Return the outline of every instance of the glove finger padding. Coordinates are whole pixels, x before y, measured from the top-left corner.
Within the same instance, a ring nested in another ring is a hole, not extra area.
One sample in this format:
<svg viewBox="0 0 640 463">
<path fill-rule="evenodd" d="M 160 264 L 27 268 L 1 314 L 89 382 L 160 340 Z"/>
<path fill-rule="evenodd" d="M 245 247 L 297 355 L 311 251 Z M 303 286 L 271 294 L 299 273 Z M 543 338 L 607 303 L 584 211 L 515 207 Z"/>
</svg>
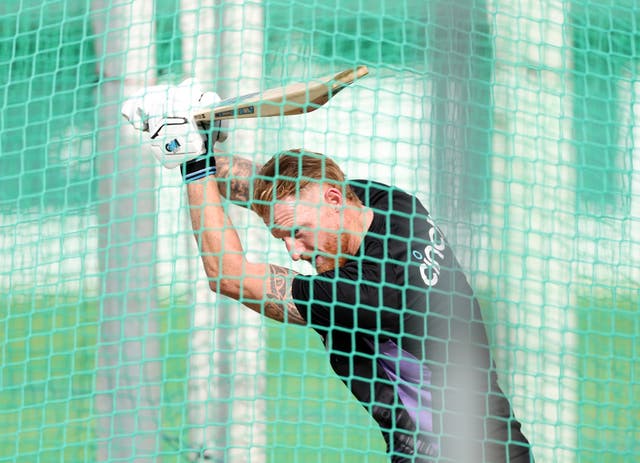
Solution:
<svg viewBox="0 0 640 463">
<path fill-rule="evenodd" d="M 141 89 L 125 101 L 121 109 L 122 114 L 132 125 L 136 129 L 145 132 L 149 132 L 149 126 L 148 124 L 150 115 L 154 115 L 158 116 L 164 114 L 169 90 L 169 85 L 160 85 Z"/>
<path fill-rule="evenodd" d="M 189 160 L 199 156 L 207 151 L 207 134 L 202 132 L 191 117 L 192 108 L 198 105 L 200 97 L 204 93 L 199 83 L 194 79 L 188 79 L 176 87 L 170 87 L 165 97 L 166 105 L 162 113 L 157 113 L 150 117 L 148 122 L 151 144 L 154 148 L 154 154 L 163 166 L 171 169 Z"/>
<path fill-rule="evenodd" d="M 174 168 L 207 152 L 207 134 L 203 127 L 199 127 L 194 121 L 192 115 L 194 110 L 202 107 L 215 105 L 221 98 L 213 92 L 204 92 L 198 81 L 194 79 L 187 79 L 178 86 L 155 86 L 138 93 L 124 103 L 122 113 L 136 129 L 147 132 L 156 158 L 167 168 Z M 216 130 L 211 142 L 209 149 L 213 149 L 213 144 L 218 138 L 220 131 Z"/>
</svg>

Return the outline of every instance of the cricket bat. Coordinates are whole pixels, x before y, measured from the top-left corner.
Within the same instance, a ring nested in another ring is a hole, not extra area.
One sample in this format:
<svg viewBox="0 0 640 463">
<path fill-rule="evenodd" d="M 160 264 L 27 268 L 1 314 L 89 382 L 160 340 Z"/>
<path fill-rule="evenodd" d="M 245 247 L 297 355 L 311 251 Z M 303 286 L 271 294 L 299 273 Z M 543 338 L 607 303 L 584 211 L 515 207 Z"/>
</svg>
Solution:
<svg viewBox="0 0 640 463">
<path fill-rule="evenodd" d="M 348 69 L 341 72 L 305 82 L 294 83 L 281 87 L 269 89 L 223 100 L 213 108 L 201 109 L 195 111 L 193 116 L 196 123 L 217 120 L 296 115 L 312 112 L 326 103 L 335 95 L 358 79 L 368 74 L 367 66 L 359 66 L 354 69 Z"/>
</svg>

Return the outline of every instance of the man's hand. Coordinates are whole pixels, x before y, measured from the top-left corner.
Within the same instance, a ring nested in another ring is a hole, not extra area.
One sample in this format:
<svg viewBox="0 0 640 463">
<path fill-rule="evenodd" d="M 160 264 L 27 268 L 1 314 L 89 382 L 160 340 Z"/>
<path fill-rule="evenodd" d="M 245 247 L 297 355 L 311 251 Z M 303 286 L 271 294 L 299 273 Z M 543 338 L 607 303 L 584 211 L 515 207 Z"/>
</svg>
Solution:
<svg viewBox="0 0 640 463">
<path fill-rule="evenodd" d="M 122 111 L 123 116 L 137 129 L 146 133 L 153 148 L 154 154 L 165 167 L 172 168 L 205 154 L 212 149 L 215 141 L 224 141 L 226 135 L 217 125 L 212 134 L 212 139 L 208 140 L 208 127 L 198 126 L 194 121 L 192 115 L 193 111 L 199 108 L 213 106 L 220 101 L 220 97 L 214 92 L 205 92 L 199 82 L 194 79 L 188 79 L 177 86 L 160 85 L 141 90 L 123 104 Z"/>
</svg>

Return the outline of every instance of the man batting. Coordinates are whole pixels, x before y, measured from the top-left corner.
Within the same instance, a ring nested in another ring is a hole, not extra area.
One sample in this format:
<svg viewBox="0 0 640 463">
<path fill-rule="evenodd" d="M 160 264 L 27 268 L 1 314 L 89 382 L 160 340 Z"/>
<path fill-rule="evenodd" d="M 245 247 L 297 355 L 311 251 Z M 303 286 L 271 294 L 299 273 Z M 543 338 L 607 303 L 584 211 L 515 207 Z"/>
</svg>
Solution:
<svg viewBox="0 0 640 463">
<path fill-rule="evenodd" d="M 148 134 L 157 156 L 166 167 L 180 167 L 187 189 L 193 229 L 212 290 L 238 301 L 258 313 L 278 321 L 310 326 L 320 335 L 329 354 L 331 367 L 378 424 L 392 462 L 533 462 L 529 444 L 497 380 L 478 301 L 441 231 L 418 199 L 402 190 L 367 180 L 347 180 L 338 165 L 327 156 L 298 149 L 277 154 L 256 172 L 250 160 L 213 155 L 213 144 L 225 133 L 216 127 L 204 130 L 192 120 L 193 109 L 220 101 L 215 93 L 203 91 L 192 79 L 179 86 L 153 87 L 124 103 L 123 114 L 137 128 Z M 274 264 L 248 261 L 237 232 L 223 209 L 225 199 L 249 206 L 260 216 L 275 238 L 282 240 L 292 259 L 309 261 L 318 272 L 307 276 Z"/>
</svg>

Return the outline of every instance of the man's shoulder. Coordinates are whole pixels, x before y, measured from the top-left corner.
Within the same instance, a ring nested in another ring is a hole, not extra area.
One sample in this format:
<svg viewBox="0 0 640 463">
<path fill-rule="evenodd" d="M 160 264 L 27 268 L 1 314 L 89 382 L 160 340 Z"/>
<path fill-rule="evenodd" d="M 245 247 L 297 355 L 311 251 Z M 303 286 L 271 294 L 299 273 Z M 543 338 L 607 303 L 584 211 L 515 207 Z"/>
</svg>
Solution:
<svg viewBox="0 0 640 463">
<path fill-rule="evenodd" d="M 398 187 L 371 180 L 355 179 L 349 181 L 349 185 L 365 206 L 369 207 L 380 213 L 389 213 L 396 212 L 412 214 L 421 213 L 428 213 L 426 209 L 416 196 Z"/>
</svg>

